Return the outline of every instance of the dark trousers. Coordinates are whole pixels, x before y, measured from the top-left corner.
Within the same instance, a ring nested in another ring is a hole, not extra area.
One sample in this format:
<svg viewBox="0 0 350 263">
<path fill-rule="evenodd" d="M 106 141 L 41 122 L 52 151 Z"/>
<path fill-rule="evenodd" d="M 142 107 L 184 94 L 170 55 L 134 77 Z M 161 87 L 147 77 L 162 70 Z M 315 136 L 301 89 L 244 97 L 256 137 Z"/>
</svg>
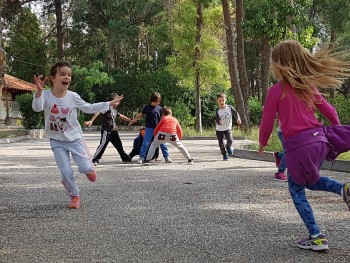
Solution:
<svg viewBox="0 0 350 263">
<path fill-rule="evenodd" d="M 224 131 L 216 131 L 216 134 L 218 141 L 221 153 L 223 154 L 221 155 L 226 155 L 227 153 L 226 149 L 229 148 L 231 148 L 233 141 L 232 135 L 232 131 L 231 130 L 228 130 Z M 226 139 L 226 145 L 225 147 L 224 140 L 224 136 Z"/>
<path fill-rule="evenodd" d="M 140 154 L 140 150 L 142 143 L 143 139 L 142 141 L 140 141 L 136 146 L 134 142 L 134 147 L 130 153 L 129 154 L 130 160 L 135 156 Z M 152 160 L 154 159 L 158 159 L 159 155 L 159 147 L 157 147 L 154 155 L 152 158 Z M 146 153 L 146 157 L 147 155 L 149 150 L 149 146 Z M 153 142 L 153 137 L 152 140 Z"/>
<path fill-rule="evenodd" d="M 118 131 L 114 130 L 114 131 L 101 130 L 101 135 L 100 144 L 97 148 L 97 149 L 93 158 L 93 161 L 101 159 L 102 156 L 109 142 L 111 142 L 118 152 L 123 162 L 124 161 L 129 161 L 130 159 L 129 155 L 123 150 L 121 139 L 120 139 Z"/>
</svg>

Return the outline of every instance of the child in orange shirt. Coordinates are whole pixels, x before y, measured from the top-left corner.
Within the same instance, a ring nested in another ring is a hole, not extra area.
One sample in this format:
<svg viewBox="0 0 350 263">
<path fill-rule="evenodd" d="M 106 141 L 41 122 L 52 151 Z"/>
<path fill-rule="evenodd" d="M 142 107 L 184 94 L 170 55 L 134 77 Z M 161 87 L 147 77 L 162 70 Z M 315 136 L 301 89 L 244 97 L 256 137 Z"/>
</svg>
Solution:
<svg viewBox="0 0 350 263">
<path fill-rule="evenodd" d="M 182 136 L 182 130 L 180 125 L 177 119 L 172 116 L 172 111 L 170 107 L 164 106 L 162 110 L 163 116 L 159 123 L 157 125 L 154 131 L 154 140 L 151 145 L 148 152 L 147 157 L 142 164 L 149 165 L 151 157 L 154 155 L 155 150 L 161 143 L 168 142 L 177 147 L 184 156 L 188 160 L 188 164 L 193 164 L 193 160 L 187 150 L 181 142 Z"/>
</svg>

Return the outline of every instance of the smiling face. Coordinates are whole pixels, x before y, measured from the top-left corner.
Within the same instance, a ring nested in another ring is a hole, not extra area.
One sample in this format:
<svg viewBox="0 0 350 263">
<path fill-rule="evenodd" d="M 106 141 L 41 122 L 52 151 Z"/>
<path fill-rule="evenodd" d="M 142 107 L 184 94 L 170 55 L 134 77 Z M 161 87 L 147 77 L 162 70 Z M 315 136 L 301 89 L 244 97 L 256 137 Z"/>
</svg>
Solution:
<svg viewBox="0 0 350 263">
<path fill-rule="evenodd" d="M 222 96 L 217 98 L 217 102 L 220 108 L 224 108 L 226 104 L 226 97 Z"/>
<path fill-rule="evenodd" d="M 58 67 L 56 72 L 55 74 L 50 76 L 50 79 L 53 85 L 53 90 L 57 91 L 58 92 L 66 91 L 68 89 L 71 82 L 72 73 L 72 69 L 70 67 L 66 66 L 61 66 L 63 67 Z"/>
</svg>

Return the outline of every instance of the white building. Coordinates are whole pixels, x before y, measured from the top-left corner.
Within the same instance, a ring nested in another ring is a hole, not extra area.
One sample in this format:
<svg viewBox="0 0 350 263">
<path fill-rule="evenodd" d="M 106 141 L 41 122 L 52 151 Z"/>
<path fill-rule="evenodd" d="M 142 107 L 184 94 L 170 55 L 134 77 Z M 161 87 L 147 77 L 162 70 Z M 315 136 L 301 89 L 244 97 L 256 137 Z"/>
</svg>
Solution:
<svg viewBox="0 0 350 263">
<path fill-rule="evenodd" d="M 21 94 L 31 92 L 36 90 L 36 86 L 33 84 L 17 78 L 9 75 L 5 73 L 5 85 L 0 85 L 0 127 L 13 126 L 20 126 L 22 118 L 17 104 L 15 100 L 16 96 Z"/>
</svg>

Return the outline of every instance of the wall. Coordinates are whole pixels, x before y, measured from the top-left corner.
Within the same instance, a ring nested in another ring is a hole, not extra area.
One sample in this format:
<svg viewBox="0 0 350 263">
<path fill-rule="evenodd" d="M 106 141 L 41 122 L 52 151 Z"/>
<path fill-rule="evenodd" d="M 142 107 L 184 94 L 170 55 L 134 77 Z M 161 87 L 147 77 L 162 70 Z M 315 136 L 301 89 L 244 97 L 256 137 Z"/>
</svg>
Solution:
<svg viewBox="0 0 350 263">
<path fill-rule="evenodd" d="M 18 126 L 22 118 L 18 108 L 18 105 L 14 98 L 13 94 L 6 89 L 1 89 L 0 111 L 0 124 L 5 124 L 11 126 Z M 8 102 L 9 114 L 9 118 L 6 124 L 7 110 L 7 104 Z"/>
</svg>

